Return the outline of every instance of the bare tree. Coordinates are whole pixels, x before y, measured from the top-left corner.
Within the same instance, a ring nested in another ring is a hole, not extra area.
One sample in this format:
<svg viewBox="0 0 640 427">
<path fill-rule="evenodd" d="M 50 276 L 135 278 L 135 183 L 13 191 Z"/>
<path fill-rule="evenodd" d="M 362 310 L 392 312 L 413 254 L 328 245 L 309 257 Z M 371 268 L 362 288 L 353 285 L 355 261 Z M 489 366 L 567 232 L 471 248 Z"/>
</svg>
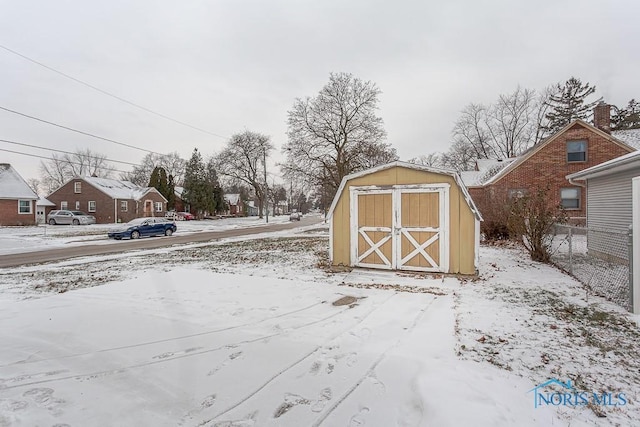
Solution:
<svg viewBox="0 0 640 427">
<path fill-rule="evenodd" d="M 186 162 L 177 152 L 173 152 L 166 155 L 161 155 L 153 153 L 149 153 L 144 157 L 142 161 L 138 166 L 134 166 L 131 172 L 121 174 L 121 179 L 129 181 L 141 186 L 148 186 L 153 171 L 157 166 L 162 168 L 166 171 L 167 176 L 172 175 L 174 184 L 180 186 L 183 184 Z"/>
<path fill-rule="evenodd" d="M 265 158 L 268 158 L 273 147 L 268 136 L 246 130 L 242 133 L 233 135 L 223 150 L 215 157 L 215 166 L 219 174 L 230 179 L 232 184 L 237 184 L 244 183 L 250 186 L 254 191 L 259 205 L 261 219 L 266 200 L 266 183 L 264 179 L 264 164 Z"/>
<path fill-rule="evenodd" d="M 475 160 L 479 158 L 476 151 L 471 144 L 461 140 L 458 140 L 454 142 L 449 150 L 441 155 L 441 163 L 443 167 L 452 169 L 459 171 L 472 170 L 475 165 Z"/>
<path fill-rule="evenodd" d="M 35 178 L 29 178 L 27 181 L 27 183 L 32 190 L 38 195 L 40 195 L 40 190 L 41 184 L 39 179 Z"/>
<path fill-rule="evenodd" d="M 549 128 L 547 114 L 550 112 L 551 106 L 550 102 L 553 97 L 557 96 L 559 90 L 557 85 L 552 85 L 545 88 L 537 94 L 535 115 L 536 125 L 536 130 L 534 138 L 534 144 L 537 144 L 549 136 Z"/>
<path fill-rule="evenodd" d="M 533 143 L 533 136 L 535 132 L 535 91 L 518 86 L 515 91 L 508 95 L 500 95 L 498 99 L 489 109 L 485 118 L 485 125 L 490 137 L 490 144 L 498 157 L 510 158 L 516 156 L 530 147 Z"/>
<path fill-rule="evenodd" d="M 408 160 L 412 163 L 425 166 L 438 167 L 443 167 L 442 160 L 443 155 L 440 153 L 428 153 L 430 154 L 418 156 Z"/>
<path fill-rule="evenodd" d="M 328 82 L 314 98 L 296 99 L 292 108 L 288 113 L 288 143 L 283 147 L 288 159 L 282 168 L 286 176 L 305 181 L 314 186 L 320 186 L 332 196 L 337 189 L 343 177 L 353 172 L 398 159 L 395 150 L 385 142 L 386 133 L 382 125 L 382 119 L 376 115 L 378 98 L 381 92 L 374 82 L 360 80 L 349 73 L 331 73 Z"/>
<path fill-rule="evenodd" d="M 69 180 L 77 176 L 99 176 L 104 178 L 108 178 L 112 176 L 114 169 L 108 162 L 105 155 L 94 152 L 89 149 L 78 150 L 73 154 L 52 155 L 51 160 L 45 161 L 41 161 L 40 165 L 41 181 L 45 188 L 49 193 L 60 187 Z"/>
</svg>

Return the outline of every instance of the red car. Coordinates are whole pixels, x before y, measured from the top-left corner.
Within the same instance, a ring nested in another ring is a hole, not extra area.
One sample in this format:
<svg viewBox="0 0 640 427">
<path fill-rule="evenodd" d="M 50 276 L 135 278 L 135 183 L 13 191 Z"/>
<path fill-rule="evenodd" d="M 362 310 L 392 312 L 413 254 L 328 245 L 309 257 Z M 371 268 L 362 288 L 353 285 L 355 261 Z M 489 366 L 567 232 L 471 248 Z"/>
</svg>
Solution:
<svg viewBox="0 0 640 427">
<path fill-rule="evenodd" d="M 196 217 L 192 214 L 188 212 L 177 212 L 171 211 L 166 213 L 165 217 L 175 220 L 181 221 L 184 220 L 194 220 L 195 218 Z"/>
</svg>

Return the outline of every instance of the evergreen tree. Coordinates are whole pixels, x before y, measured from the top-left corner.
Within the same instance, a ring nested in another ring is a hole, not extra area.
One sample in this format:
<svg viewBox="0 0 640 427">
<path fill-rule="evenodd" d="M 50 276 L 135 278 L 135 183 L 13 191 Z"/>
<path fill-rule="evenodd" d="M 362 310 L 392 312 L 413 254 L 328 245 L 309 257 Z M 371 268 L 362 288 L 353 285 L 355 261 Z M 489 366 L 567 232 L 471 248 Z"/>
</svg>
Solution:
<svg viewBox="0 0 640 427">
<path fill-rule="evenodd" d="M 173 175 L 169 174 L 167 181 L 168 191 L 168 195 L 166 196 L 168 203 L 168 209 L 171 210 L 175 209 L 176 196 L 175 193 L 175 184 Z"/>
<path fill-rule="evenodd" d="M 614 113 L 611 119 L 611 126 L 612 130 L 617 130 L 636 129 L 640 128 L 640 103 L 634 99 L 631 99 L 626 108 L 619 108 L 613 105 Z"/>
<path fill-rule="evenodd" d="M 169 202 L 169 200 L 173 194 L 173 189 L 170 189 L 166 171 L 163 167 L 155 166 L 150 178 L 149 185 L 147 186 L 151 187 L 156 188 L 160 194 L 162 194 Z M 175 196 L 173 196 L 173 205 L 175 205 Z"/>
<path fill-rule="evenodd" d="M 192 212 L 201 213 L 208 209 L 209 202 L 207 194 L 206 175 L 205 166 L 201 155 L 196 148 L 193 152 L 192 156 L 187 163 L 185 170 L 183 200 L 191 206 Z"/>
<path fill-rule="evenodd" d="M 572 121 L 577 119 L 588 120 L 595 105 L 603 99 L 601 98 L 587 104 L 586 99 L 594 93 L 596 88 L 588 83 L 582 83 L 580 79 L 572 77 L 563 84 L 565 85 L 558 84 L 556 93 L 551 96 L 549 100 L 549 107 L 552 109 L 545 116 L 547 123 L 543 128 L 551 134 L 558 131 Z"/>
<path fill-rule="evenodd" d="M 208 213 L 215 213 L 224 209 L 224 205 L 223 192 L 218 179 L 217 173 L 215 169 L 215 162 L 213 158 L 207 162 L 206 169 L 207 207 Z"/>
<path fill-rule="evenodd" d="M 148 187 L 152 187 L 157 189 L 160 185 L 160 168 L 157 166 L 155 166 L 151 174 L 150 179 L 148 185 Z"/>
</svg>

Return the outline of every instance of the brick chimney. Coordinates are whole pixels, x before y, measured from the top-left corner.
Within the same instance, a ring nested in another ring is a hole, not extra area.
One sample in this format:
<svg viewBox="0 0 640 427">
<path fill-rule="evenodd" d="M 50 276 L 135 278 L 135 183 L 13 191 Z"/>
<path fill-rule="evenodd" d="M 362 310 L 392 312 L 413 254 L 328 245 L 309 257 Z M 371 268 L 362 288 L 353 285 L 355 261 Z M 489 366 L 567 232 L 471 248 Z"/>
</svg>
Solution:
<svg viewBox="0 0 640 427">
<path fill-rule="evenodd" d="M 610 114 L 611 106 L 602 101 L 594 107 L 594 119 L 593 117 L 594 126 L 603 131 L 611 134 L 610 124 L 611 126 Z"/>
</svg>

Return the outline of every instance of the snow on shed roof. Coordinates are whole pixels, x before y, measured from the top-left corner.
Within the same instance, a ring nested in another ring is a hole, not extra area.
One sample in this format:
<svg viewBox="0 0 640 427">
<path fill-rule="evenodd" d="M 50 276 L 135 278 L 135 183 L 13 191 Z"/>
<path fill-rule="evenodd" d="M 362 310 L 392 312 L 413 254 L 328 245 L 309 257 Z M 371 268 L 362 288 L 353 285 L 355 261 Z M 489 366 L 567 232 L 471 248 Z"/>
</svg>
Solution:
<svg viewBox="0 0 640 427">
<path fill-rule="evenodd" d="M 94 186 L 107 195 L 114 199 L 129 199 L 138 200 L 143 197 L 146 193 L 155 189 L 152 187 L 141 187 L 129 181 L 123 181 L 111 179 L 94 177 L 82 177 L 86 182 Z"/>
<path fill-rule="evenodd" d="M 35 192 L 31 189 L 27 183 L 11 165 L 7 163 L 0 163 L 0 199 L 18 199 L 37 200 L 38 198 Z"/>
<path fill-rule="evenodd" d="M 344 177 L 343 178 L 328 212 L 328 218 L 332 217 L 333 212 L 338 202 L 338 200 L 346 185 L 347 181 L 360 177 L 395 167 L 400 167 L 428 172 L 452 176 L 462 191 L 466 202 L 477 219 L 481 221 L 483 220 L 481 215 L 474 203 L 465 185 L 457 172 L 453 170 L 440 168 L 399 161 L 388 163 L 369 169 L 353 173 Z"/>
</svg>

